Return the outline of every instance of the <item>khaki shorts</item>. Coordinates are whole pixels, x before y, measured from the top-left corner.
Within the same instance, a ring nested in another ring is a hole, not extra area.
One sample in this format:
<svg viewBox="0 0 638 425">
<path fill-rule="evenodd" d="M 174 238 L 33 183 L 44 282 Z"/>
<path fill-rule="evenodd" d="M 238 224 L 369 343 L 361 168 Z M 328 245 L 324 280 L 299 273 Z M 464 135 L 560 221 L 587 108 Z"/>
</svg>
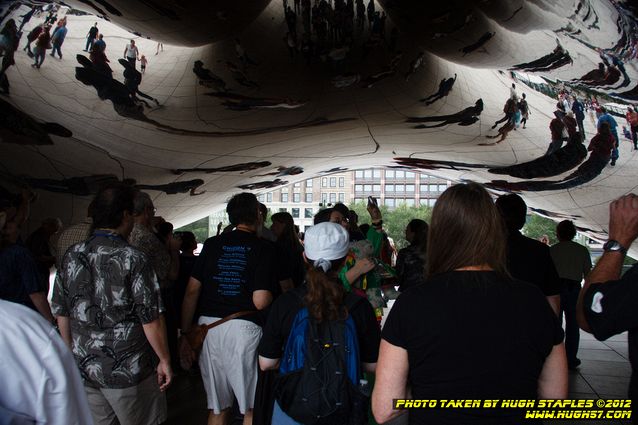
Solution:
<svg viewBox="0 0 638 425">
<path fill-rule="evenodd" d="M 219 415 L 222 410 L 232 407 L 234 396 L 237 400 L 240 412 L 244 414 L 253 407 L 257 380 L 257 349 L 262 333 L 261 327 L 249 321 L 239 319 L 235 319 L 209 330 L 204 342 L 199 361 L 200 370 L 207 395 L 207 401 L 208 409 Z M 212 317 L 203 316 L 199 318 L 198 324 L 209 324 L 220 319 Z"/>
<path fill-rule="evenodd" d="M 160 391 L 157 381 L 157 376 L 154 372 L 150 377 L 135 386 L 121 389 L 97 388 L 85 387 L 92 416 L 96 425 L 155 425 L 163 423 L 167 418 L 167 407 L 165 394 Z"/>
</svg>

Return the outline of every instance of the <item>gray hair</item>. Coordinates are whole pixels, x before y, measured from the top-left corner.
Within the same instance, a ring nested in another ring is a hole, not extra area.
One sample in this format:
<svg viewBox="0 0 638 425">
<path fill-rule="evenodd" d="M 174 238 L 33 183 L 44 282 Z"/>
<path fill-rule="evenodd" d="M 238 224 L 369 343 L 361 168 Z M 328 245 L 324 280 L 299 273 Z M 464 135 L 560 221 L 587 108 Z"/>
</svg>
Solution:
<svg viewBox="0 0 638 425">
<path fill-rule="evenodd" d="M 136 215 L 142 214 L 147 208 L 153 208 L 153 203 L 151 199 L 149 194 L 144 192 L 138 192 L 135 197 L 134 202 L 134 207 L 133 214 Z"/>
</svg>

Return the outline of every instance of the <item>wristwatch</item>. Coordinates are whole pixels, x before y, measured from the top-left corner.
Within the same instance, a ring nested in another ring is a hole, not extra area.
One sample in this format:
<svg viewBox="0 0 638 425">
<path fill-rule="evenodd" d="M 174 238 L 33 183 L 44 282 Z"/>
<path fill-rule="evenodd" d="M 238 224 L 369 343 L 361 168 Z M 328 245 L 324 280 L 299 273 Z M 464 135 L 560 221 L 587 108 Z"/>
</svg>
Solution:
<svg viewBox="0 0 638 425">
<path fill-rule="evenodd" d="M 627 252 L 627 249 L 621 245 L 618 241 L 614 240 L 608 240 L 603 246 L 603 250 L 606 252 L 619 252 L 623 254 L 624 256 Z"/>
</svg>

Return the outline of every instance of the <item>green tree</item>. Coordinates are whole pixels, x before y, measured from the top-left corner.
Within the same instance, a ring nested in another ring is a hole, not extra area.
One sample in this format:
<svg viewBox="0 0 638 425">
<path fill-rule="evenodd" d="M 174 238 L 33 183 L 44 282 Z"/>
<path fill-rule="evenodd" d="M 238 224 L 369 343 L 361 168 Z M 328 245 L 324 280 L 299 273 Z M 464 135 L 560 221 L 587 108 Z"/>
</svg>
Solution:
<svg viewBox="0 0 638 425">
<path fill-rule="evenodd" d="M 550 246 L 558 242 L 555 232 L 557 223 L 552 220 L 535 214 L 532 214 L 527 217 L 526 223 L 522 230 L 523 234 L 533 239 L 540 240 L 545 235 L 549 238 Z"/>
</svg>

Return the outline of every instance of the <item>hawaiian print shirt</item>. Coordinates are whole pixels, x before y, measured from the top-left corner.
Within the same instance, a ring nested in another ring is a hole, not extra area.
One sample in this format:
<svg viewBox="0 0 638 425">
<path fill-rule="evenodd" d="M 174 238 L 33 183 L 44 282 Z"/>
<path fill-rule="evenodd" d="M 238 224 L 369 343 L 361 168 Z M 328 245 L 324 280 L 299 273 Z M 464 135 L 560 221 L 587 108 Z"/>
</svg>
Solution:
<svg viewBox="0 0 638 425">
<path fill-rule="evenodd" d="M 169 286 L 168 274 L 170 269 L 171 261 L 170 253 L 167 246 L 153 233 L 145 226 L 137 223 L 136 223 L 129 237 L 129 243 L 146 254 L 159 280 L 161 289 Z"/>
<path fill-rule="evenodd" d="M 69 248 L 56 277 L 52 301 L 52 310 L 55 315 L 69 317 L 72 337 L 72 350 L 86 386 L 101 388 L 126 388 L 136 385 L 152 374 L 157 360 L 143 330 L 143 325 L 158 319 L 164 310 L 158 280 L 145 254 L 134 248 L 118 235 L 97 230 L 89 239 Z"/>
</svg>

